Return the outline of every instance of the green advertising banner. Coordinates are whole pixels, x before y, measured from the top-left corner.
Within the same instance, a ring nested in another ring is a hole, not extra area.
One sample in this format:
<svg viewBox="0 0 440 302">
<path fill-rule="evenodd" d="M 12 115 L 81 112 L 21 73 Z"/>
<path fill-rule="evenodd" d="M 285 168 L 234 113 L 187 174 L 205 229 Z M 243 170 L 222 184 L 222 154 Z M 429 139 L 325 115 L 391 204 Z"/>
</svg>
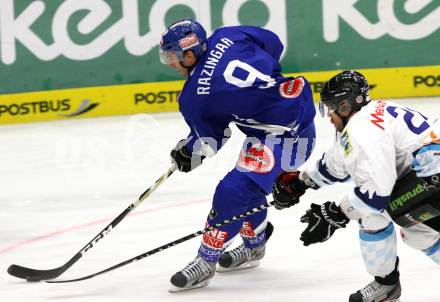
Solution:
<svg viewBox="0 0 440 302">
<path fill-rule="evenodd" d="M 167 81 L 179 79 L 173 70 L 160 64 L 158 57 L 158 45 L 162 33 L 167 25 L 179 19 L 191 17 L 200 21 L 209 33 L 221 26 L 244 24 L 261 26 L 272 30 L 278 34 L 286 47 L 282 59 L 283 69 L 285 73 L 330 70 L 436 65 L 440 65 L 438 50 L 440 43 L 440 0 L 187 0 L 0 0 L 0 94 L 83 87 Z M 440 86 L 440 79 L 433 85 Z"/>
</svg>

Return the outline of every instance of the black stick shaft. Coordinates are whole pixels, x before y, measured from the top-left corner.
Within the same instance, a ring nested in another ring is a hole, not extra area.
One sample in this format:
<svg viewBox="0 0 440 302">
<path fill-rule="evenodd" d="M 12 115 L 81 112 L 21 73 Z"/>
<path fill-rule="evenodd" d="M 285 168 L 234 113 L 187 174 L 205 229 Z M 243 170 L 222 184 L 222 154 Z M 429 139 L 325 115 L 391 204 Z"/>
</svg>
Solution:
<svg viewBox="0 0 440 302">
<path fill-rule="evenodd" d="M 223 221 L 219 223 L 183 237 L 154 249 L 129 259 L 103 270 L 96 273 L 92 274 L 82 277 L 74 279 L 67 280 L 53 281 L 45 281 L 51 283 L 62 283 L 75 282 L 84 280 L 89 279 L 94 277 L 111 271 L 131 263 L 142 259 L 167 249 L 174 246 L 201 235 L 211 231 L 214 229 L 234 222 L 262 211 L 266 209 L 275 203 L 272 201 L 250 210 L 244 213 L 239 215 Z"/>
<path fill-rule="evenodd" d="M 154 184 L 141 194 L 137 201 L 132 203 L 89 242 L 68 261 L 63 265 L 55 269 L 43 270 L 39 270 L 25 267 L 13 264 L 8 269 L 8 273 L 13 276 L 31 281 L 47 280 L 56 278 L 62 274 L 81 258 L 86 253 L 91 249 L 103 238 L 132 211 L 138 206 L 156 190 L 177 168 L 176 165 L 172 165 Z"/>
</svg>

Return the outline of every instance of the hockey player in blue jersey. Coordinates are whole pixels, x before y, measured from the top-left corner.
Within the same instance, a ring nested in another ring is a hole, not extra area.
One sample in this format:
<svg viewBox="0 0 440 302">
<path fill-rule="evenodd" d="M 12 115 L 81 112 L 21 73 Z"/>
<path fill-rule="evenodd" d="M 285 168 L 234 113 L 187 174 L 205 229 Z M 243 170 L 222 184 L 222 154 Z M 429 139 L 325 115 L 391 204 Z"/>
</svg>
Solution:
<svg viewBox="0 0 440 302">
<path fill-rule="evenodd" d="M 234 123 L 247 136 L 237 165 L 219 183 L 214 194 L 212 208 L 207 218 L 207 224 L 212 225 L 266 203 L 266 195 L 270 193 L 273 182 L 282 170 L 293 169 L 303 164 L 311 154 L 315 137 L 314 119 L 315 113 L 310 86 L 304 77 L 290 78 L 282 76 L 279 60 L 283 49 L 282 41 L 272 32 L 258 27 L 244 26 L 224 27 L 217 30 L 207 39 L 205 29 L 197 22 L 189 19 L 174 23 L 164 32 L 160 45 L 161 62 L 174 68 L 187 78 L 178 99 L 180 111 L 190 129 L 189 137 L 180 141 L 171 152 L 171 158 L 181 172 L 188 172 L 200 165 L 205 158 L 213 156 L 224 144 L 230 135 L 229 123 Z M 217 270 L 222 272 L 256 266 L 264 256 L 266 243 L 274 228 L 267 220 L 267 211 L 262 211 L 241 221 L 214 230 L 204 235 L 196 257 L 183 269 L 172 276 L 172 292 L 191 289 L 206 286 Z M 224 252 L 238 233 L 244 242 L 232 251 Z"/>
</svg>

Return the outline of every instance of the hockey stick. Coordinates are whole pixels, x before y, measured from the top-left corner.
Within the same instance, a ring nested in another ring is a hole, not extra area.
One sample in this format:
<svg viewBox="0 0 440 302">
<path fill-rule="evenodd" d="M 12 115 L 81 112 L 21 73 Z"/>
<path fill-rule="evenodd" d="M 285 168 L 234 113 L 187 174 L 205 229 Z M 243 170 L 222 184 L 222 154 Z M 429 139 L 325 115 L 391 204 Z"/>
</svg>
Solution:
<svg viewBox="0 0 440 302">
<path fill-rule="evenodd" d="M 94 277 L 111 271 L 131 263 L 142 259 L 184 242 L 193 238 L 211 231 L 215 228 L 221 227 L 241 219 L 252 215 L 262 211 L 267 208 L 273 205 L 274 201 L 270 202 L 254 208 L 248 211 L 237 216 L 232 217 L 212 226 L 207 227 L 204 229 L 188 235 L 166 244 L 154 249 L 122 262 L 99 272 L 75 279 L 54 281 L 45 281 L 48 283 L 62 283 L 75 282 L 84 280 L 89 279 Z"/>
<path fill-rule="evenodd" d="M 136 201 L 131 204 L 121 213 L 107 226 L 88 243 L 67 262 L 63 265 L 54 269 L 44 270 L 33 269 L 13 264 L 7 270 L 9 274 L 15 277 L 28 280 L 26 281 L 38 281 L 52 279 L 56 278 L 62 274 L 81 258 L 83 255 L 91 249 L 103 238 L 132 211 L 157 189 L 177 168 L 177 165 L 172 165 L 154 184 L 141 194 L 137 201 Z"/>
</svg>

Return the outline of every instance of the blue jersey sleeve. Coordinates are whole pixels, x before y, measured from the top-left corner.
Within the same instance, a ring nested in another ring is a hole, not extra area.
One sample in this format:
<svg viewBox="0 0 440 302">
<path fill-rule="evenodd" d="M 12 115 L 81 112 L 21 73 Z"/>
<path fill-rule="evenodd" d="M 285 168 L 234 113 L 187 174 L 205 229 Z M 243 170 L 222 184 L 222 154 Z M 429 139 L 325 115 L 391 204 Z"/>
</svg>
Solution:
<svg viewBox="0 0 440 302">
<path fill-rule="evenodd" d="M 230 120 L 223 118 L 224 119 L 208 120 L 204 113 L 199 116 L 200 117 L 195 116 L 191 119 L 185 118 L 186 122 L 190 128 L 190 132 L 187 138 L 187 148 L 191 153 L 195 153 L 207 156 L 212 156 L 226 143 L 230 136 L 231 132 L 228 126 Z"/>
</svg>

